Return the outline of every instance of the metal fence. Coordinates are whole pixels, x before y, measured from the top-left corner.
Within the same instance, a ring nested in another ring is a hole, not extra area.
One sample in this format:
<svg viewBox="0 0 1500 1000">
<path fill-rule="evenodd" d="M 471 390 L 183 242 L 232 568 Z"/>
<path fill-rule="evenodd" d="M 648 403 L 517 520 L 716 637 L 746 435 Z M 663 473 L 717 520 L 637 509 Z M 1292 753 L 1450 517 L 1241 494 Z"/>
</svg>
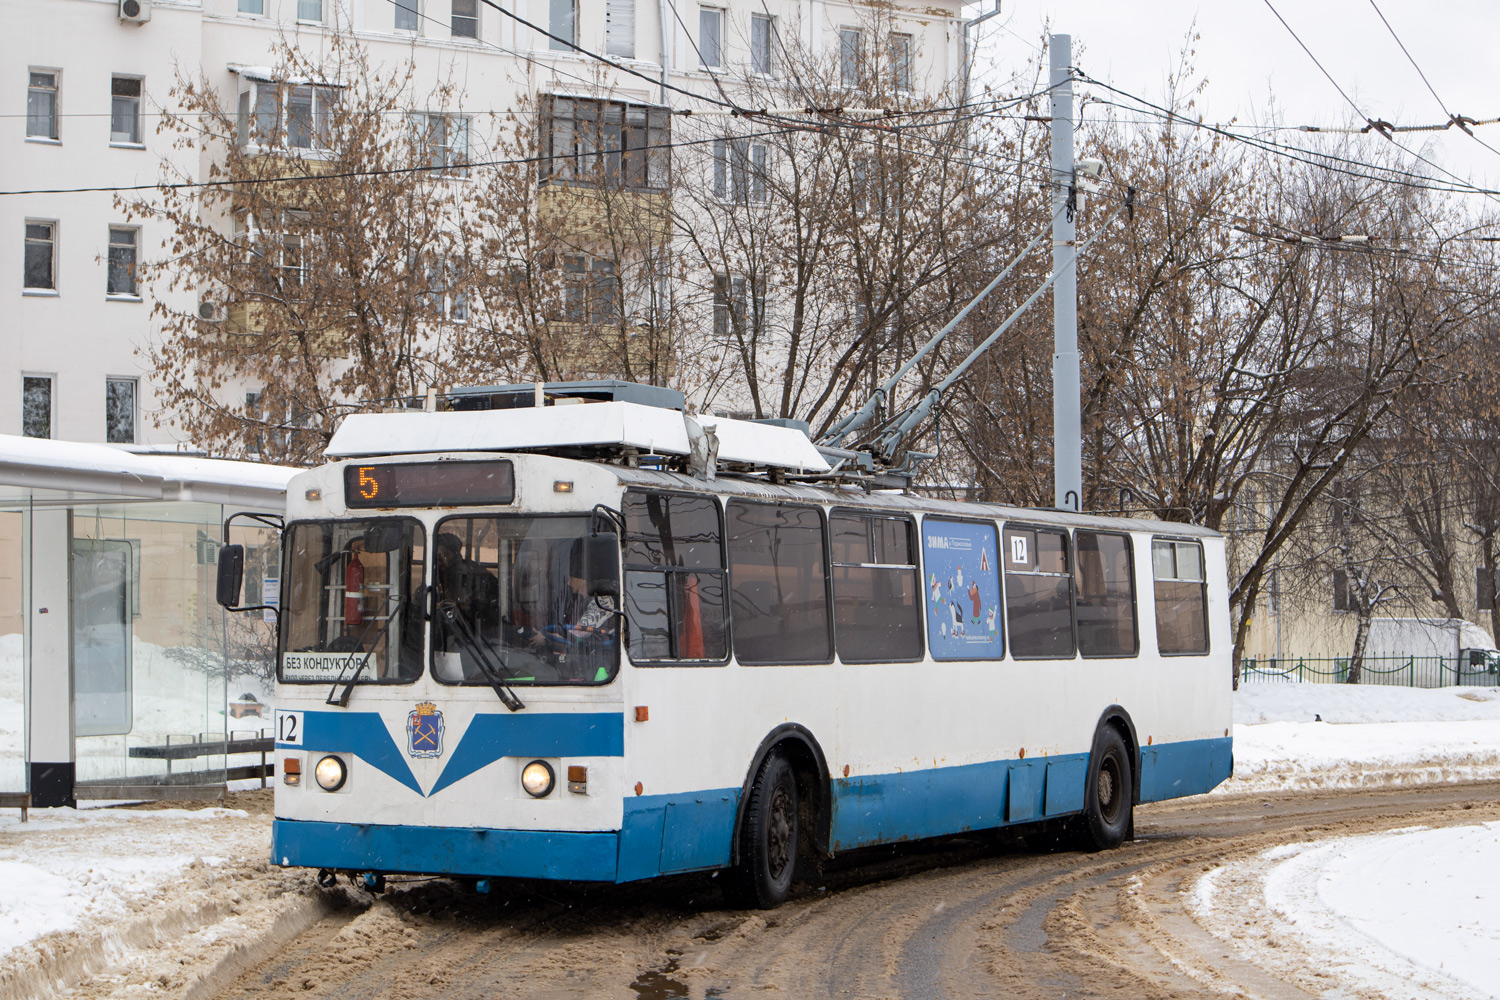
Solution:
<svg viewBox="0 0 1500 1000">
<path fill-rule="evenodd" d="M 1360 684 L 1429 688 L 1451 686 L 1500 686 L 1500 676 L 1493 667 L 1473 667 L 1465 660 L 1455 657 L 1418 657 L 1414 656 L 1374 657 L 1364 658 L 1359 680 Z M 1281 683 L 1294 682 L 1346 683 L 1349 675 L 1349 657 L 1283 657 L 1258 659 L 1246 658 L 1241 661 L 1241 680 L 1247 682 Z"/>
</svg>

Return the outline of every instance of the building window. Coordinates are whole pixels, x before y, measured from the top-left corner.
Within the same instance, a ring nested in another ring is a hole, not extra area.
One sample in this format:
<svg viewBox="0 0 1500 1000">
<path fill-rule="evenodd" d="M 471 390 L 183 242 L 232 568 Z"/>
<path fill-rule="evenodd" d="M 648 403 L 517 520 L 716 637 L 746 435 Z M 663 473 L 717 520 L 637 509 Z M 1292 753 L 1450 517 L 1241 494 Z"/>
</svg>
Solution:
<svg viewBox="0 0 1500 1000">
<path fill-rule="evenodd" d="M 751 64 L 752 72 L 768 76 L 773 75 L 773 48 L 774 22 L 771 16 L 760 14 L 752 14 L 750 38 Z"/>
<path fill-rule="evenodd" d="M 745 337 L 757 338 L 763 333 L 766 311 L 764 288 L 743 276 L 716 274 L 714 278 L 714 309 L 713 326 L 715 339 L 727 341 Z"/>
<path fill-rule="evenodd" d="M 565 322 L 585 324 L 613 324 L 619 320 L 619 280 L 614 262 L 580 253 L 563 256 L 562 300 L 559 318 Z"/>
<path fill-rule="evenodd" d="M 470 116 L 427 113 L 412 113 L 414 140 L 418 148 L 420 161 L 442 174 L 452 176 L 466 176 L 469 157 Z"/>
<path fill-rule="evenodd" d="M 545 160 L 540 171 L 542 180 L 592 184 L 615 183 L 629 189 L 654 191 L 666 189 L 669 177 L 670 109 L 608 101 L 545 95 L 541 120 Z"/>
<path fill-rule="evenodd" d="M 700 8 L 699 39 L 698 47 L 702 67 L 711 69 L 720 67 L 722 54 L 722 31 L 724 11 L 719 8 Z"/>
<path fill-rule="evenodd" d="M 299 21 L 315 23 L 323 23 L 323 0 L 298 0 L 297 17 Z"/>
<path fill-rule="evenodd" d="M 891 79 L 893 89 L 898 92 L 909 92 L 911 88 L 911 80 L 913 41 L 913 35 L 897 33 L 891 36 L 890 45 Z"/>
<path fill-rule="evenodd" d="M 275 82 L 253 81 L 238 97 L 238 137 L 241 144 L 268 147 L 280 146 L 301 149 L 328 149 L 331 137 L 332 110 L 339 97 L 337 87 L 281 84 Z"/>
<path fill-rule="evenodd" d="M 58 73 L 33 71 L 29 75 L 29 83 L 27 97 L 27 118 L 26 135 L 31 138 L 58 139 Z"/>
<path fill-rule="evenodd" d="M 1337 569 L 1332 571 L 1332 610 L 1338 612 L 1346 612 L 1354 610 L 1357 602 L 1353 597 L 1353 593 L 1349 583 L 1347 571 L 1342 569 Z"/>
<path fill-rule="evenodd" d="M 25 225 L 24 270 L 24 289 L 56 290 L 55 268 L 56 250 L 56 223 L 51 221 L 28 221 Z"/>
<path fill-rule="evenodd" d="M 57 289 L 57 222 L 33 222 L 26 220 L 26 277 L 23 288 Z"/>
<path fill-rule="evenodd" d="M 395 22 L 394 26 L 396 30 L 401 31 L 418 32 L 420 24 L 420 0 L 393 0 L 394 4 Z"/>
<path fill-rule="evenodd" d="M 548 31 L 550 35 L 549 48 L 558 51 L 572 51 L 576 48 L 578 19 L 577 0 L 549 0 L 549 24 Z"/>
<path fill-rule="evenodd" d="M 455 268 L 446 264 L 435 264 L 427 268 L 427 301 L 434 317 L 440 317 L 456 323 L 466 322 L 469 316 L 467 294 L 458 285 L 455 274 Z"/>
<path fill-rule="evenodd" d="M 458 38 L 478 38 L 478 0 L 452 0 L 452 17 L 451 24 L 452 36 Z"/>
<path fill-rule="evenodd" d="M 105 414 L 106 418 L 106 442 L 111 443 L 135 444 L 137 379 L 131 378 L 111 378 L 106 380 Z"/>
<path fill-rule="evenodd" d="M 53 394 L 53 379 L 49 376 L 23 376 L 23 395 L 22 432 L 24 436 L 36 438 L 50 438 L 52 434 Z"/>
<path fill-rule="evenodd" d="M 124 227 L 110 227 L 107 266 L 107 294 L 114 296 L 138 296 L 136 277 L 139 229 Z"/>
<path fill-rule="evenodd" d="M 714 145 L 714 193 L 717 198 L 736 204 L 761 203 L 767 201 L 766 173 L 768 154 L 767 147 L 761 143 L 754 143 L 747 139 L 715 140 Z"/>
<path fill-rule="evenodd" d="M 277 256 L 276 266 L 283 295 L 287 301 L 300 301 L 303 297 L 302 291 L 306 286 L 310 277 L 310 260 L 303 234 L 298 233 L 285 233 L 280 238 L 276 248 Z"/>
<path fill-rule="evenodd" d="M 840 28 L 839 33 L 840 46 L 839 51 L 839 66 L 841 83 L 845 86 L 858 86 L 860 73 L 860 60 L 862 44 L 862 32 L 855 28 Z"/>
<path fill-rule="evenodd" d="M 1481 565 L 1476 567 L 1476 608 L 1480 611 L 1494 611 L 1496 591 L 1495 582 L 1496 571 L 1495 567 Z"/>
<path fill-rule="evenodd" d="M 238 0 L 238 12 L 243 14 L 264 15 L 264 0 Z"/>
<path fill-rule="evenodd" d="M 142 79 L 116 76 L 111 79 L 111 143 L 139 144 L 141 140 L 141 117 Z"/>
<path fill-rule="evenodd" d="M 606 51 L 608 55 L 626 58 L 635 58 L 635 0 L 605 0 L 605 21 Z"/>
</svg>

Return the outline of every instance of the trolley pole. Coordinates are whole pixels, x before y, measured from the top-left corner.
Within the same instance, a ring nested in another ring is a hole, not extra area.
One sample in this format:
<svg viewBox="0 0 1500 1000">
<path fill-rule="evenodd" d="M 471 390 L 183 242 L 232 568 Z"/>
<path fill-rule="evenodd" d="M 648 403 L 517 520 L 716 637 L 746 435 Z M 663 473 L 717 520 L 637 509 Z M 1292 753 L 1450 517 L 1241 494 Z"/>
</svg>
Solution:
<svg viewBox="0 0 1500 1000">
<path fill-rule="evenodd" d="M 1050 67 L 1051 171 L 1053 222 L 1053 267 L 1056 278 L 1053 289 L 1054 333 L 1053 379 L 1054 399 L 1054 465 L 1055 507 L 1075 511 L 1081 509 L 1081 386 L 1077 331 L 1075 177 L 1070 34 L 1053 34 L 1049 39 Z"/>
</svg>

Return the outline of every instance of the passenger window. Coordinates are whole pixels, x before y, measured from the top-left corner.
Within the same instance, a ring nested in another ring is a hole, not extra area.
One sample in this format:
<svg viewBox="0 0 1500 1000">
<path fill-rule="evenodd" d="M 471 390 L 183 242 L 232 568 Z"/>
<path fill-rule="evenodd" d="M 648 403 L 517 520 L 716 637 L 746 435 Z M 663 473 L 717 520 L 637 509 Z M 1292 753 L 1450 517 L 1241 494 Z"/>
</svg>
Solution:
<svg viewBox="0 0 1500 1000">
<path fill-rule="evenodd" d="M 1070 658 L 1075 654 L 1067 535 L 1060 531 L 1023 528 L 1007 528 L 1004 533 L 1005 549 L 1005 583 L 1011 654 L 1018 658 Z"/>
<path fill-rule="evenodd" d="M 837 650 L 845 662 L 912 661 L 922 656 L 920 612 L 917 601 L 917 573 L 911 540 L 911 523 L 908 519 L 841 512 L 830 517 Z"/>
<path fill-rule="evenodd" d="M 922 521 L 923 553 L 926 574 L 924 586 L 929 648 L 935 660 L 1001 659 L 1005 650 L 998 569 L 998 538 L 995 525 L 927 518 Z"/>
<path fill-rule="evenodd" d="M 1077 565 L 1075 602 L 1079 652 L 1086 657 L 1131 657 L 1138 652 L 1133 571 L 1129 536 L 1079 531 L 1075 535 Z"/>
<path fill-rule="evenodd" d="M 1159 651 L 1164 654 L 1203 654 L 1209 651 L 1207 619 L 1206 582 L 1202 546 L 1195 542 L 1152 539 L 1152 557 Z"/>
<path fill-rule="evenodd" d="M 820 508 L 732 501 L 726 505 L 735 655 L 744 664 L 819 663 L 831 660 L 832 648 L 822 518 Z"/>
<path fill-rule="evenodd" d="M 713 498 L 668 494 L 628 493 L 625 499 L 624 579 L 625 607 L 629 623 L 629 653 L 635 661 L 724 661 L 728 655 L 725 598 L 725 579 L 719 506 Z"/>
</svg>

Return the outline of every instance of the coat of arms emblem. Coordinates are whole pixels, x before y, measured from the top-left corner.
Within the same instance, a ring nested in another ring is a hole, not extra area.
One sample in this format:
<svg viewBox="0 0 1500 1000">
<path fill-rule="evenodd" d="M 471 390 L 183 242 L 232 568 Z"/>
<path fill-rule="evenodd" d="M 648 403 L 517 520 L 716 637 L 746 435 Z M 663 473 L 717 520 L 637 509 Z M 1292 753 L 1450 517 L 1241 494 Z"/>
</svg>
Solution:
<svg viewBox="0 0 1500 1000">
<path fill-rule="evenodd" d="M 409 739 L 409 755 L 415 758 L 434 758 L 442 756 L 444 724 L 442 714 L 431 701 L 417 704 L 414 710 L 408 715 L 407 728 Z"/>
</svg>

